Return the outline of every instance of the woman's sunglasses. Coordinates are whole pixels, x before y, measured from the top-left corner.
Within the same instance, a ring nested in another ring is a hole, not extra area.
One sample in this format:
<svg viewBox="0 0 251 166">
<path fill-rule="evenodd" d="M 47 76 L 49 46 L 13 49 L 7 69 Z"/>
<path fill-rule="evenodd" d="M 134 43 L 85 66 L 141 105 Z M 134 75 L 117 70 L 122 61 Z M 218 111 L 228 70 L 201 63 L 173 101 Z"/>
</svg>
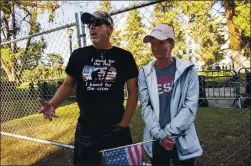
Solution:
<svg viewBox="0 0 251 166">
<path fill-rule="evenodd" d="M 107 21 L 101 20 L 92 20 L 94 21 L 90 21 L 87 25 L 89 29 L 91 25 L 92 25 L 96 27 L 96 26 L 100 26 L 104 24 L 106 25 L 110 25 Z"/>
</svg>

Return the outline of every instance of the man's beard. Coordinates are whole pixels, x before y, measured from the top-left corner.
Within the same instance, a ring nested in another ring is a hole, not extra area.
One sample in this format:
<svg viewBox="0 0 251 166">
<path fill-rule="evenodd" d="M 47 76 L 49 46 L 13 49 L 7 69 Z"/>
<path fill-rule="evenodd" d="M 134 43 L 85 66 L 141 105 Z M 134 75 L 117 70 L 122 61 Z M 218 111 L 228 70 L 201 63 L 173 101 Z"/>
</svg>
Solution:
<svg viewBox="0 0 251 166">
<path fill-rule="evenodd" d="M 94 44 L 98 44 L 102 42 L 103 40 L 103 42 L 107 40 L 105 39 L 109 36 L 105 35 L 103 36 L 98 37 L 100 38 L 91 39 L 92 43 Z"/>
<path fill-rule="evenodd" d="M 97 44 L 100 43 L 100 38 L 95 38 L 97 39 L 91 39 L 91 40 L 93 44 Z"/>
</svg>

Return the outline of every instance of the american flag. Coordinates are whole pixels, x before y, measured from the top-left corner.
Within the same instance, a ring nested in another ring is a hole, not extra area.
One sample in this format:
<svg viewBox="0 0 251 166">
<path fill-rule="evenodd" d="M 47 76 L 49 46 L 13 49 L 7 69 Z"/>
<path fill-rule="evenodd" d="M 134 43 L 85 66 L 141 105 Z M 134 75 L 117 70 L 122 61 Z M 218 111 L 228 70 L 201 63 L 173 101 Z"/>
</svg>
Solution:
<svg viewBox="0 0 251 166">
<path fill-rule="evenodd" d="M 107 166 L 112 166 L 129 165 L 142 165 L 143 149 L 143 144 L 137 144 L 135 145 L 129 146 L 122 148 L 116 148 L 112 150 L 106 151 L 105 150 L 104 155 L 106 163 Z"/>
</svg>

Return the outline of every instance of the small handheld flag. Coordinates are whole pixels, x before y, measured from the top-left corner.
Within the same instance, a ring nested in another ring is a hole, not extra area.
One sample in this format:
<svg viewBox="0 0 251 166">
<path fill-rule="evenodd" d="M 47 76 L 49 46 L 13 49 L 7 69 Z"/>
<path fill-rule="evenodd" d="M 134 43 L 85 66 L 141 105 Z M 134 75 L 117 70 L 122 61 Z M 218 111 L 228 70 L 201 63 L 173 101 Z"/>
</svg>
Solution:
<svg viewBox="0 0 251 166">
<path fill-rule="evenodd" d="M 121 148 L 116 148 L 112 150 L 112 149 L 108 151 L 104 151 L 104 155 L 106 163 L 107 166 L 122 165 L 142 165 L 143 149 L 143 144 L 136 144 L 134 145 L 128 146 Z"/>
</svg>

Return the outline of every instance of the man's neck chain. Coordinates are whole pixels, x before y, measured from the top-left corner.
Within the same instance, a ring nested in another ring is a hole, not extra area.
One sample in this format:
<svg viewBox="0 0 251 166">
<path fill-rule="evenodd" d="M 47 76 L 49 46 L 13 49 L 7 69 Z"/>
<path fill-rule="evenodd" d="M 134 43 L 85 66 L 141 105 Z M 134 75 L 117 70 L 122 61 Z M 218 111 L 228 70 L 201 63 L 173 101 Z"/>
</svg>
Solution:
<svg viewBox="0 0 251 166">
<path fill-rule="evenodd" d="M 100 50 L 96 49 L 98 53 L 99 53 L 101 58 L 103 59 L 104 57 L 105 52 L 106 53 L 111 49 L 113 49 L 111 48 L 107 50 L 105 50 L 105 51 L 101 53 Z"/>
</svg>

